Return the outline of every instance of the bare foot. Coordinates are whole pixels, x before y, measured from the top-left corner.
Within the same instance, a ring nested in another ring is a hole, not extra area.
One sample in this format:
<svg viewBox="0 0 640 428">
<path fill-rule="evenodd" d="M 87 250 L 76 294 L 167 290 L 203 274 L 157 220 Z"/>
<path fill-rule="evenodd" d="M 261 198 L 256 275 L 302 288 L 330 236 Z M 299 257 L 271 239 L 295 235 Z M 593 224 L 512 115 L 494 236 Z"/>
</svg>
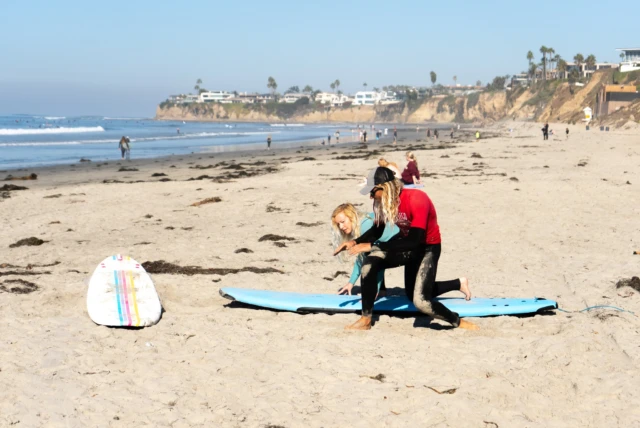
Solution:
<svg viewBox="0 0 640 428">
<path fill-rule="evenodd" d="M 369 330 L 371 329 L 371 325 L 372 319 L 371 317 L 362 316 L 359 320 L 352 324 L 345 327 L 345 330 Z"/>
<path fill-rule="evenodd" d="M 475 324 L 472 323 L 463 319 L 460 319 L 460 323 L 458 327 L 463 329 L 470 330 L 480 330 L 480 327 Z"/>
<path fill-rule="evenodd" d="M 460 279 L 461 285 L 460 290 L 465 296 L 465 300 L 469 301 L 471 298 L 471 293 L 469 287 L 469 282 L 467 278 L 465 277 L 461 277 Z"/>
</svg>

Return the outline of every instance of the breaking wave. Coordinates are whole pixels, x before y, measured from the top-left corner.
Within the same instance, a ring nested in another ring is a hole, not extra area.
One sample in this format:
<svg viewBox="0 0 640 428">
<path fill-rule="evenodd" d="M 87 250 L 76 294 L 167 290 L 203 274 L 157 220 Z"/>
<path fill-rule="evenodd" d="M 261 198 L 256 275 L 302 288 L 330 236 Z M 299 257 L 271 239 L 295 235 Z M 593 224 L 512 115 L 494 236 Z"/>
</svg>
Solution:
<svg viewBox="0 0 640 428">
<path fill-rule="evenodd" d="M 53 134 L 76 133 L 103 132 L 105 131 L 103 127 L 99 126 L 93 127 L 77 127 L 73 128 L 65 127 L 54 128 L 22 129 L 16 129 L 0 128 L 0 135 L 40 135 Z"/>
</svg>

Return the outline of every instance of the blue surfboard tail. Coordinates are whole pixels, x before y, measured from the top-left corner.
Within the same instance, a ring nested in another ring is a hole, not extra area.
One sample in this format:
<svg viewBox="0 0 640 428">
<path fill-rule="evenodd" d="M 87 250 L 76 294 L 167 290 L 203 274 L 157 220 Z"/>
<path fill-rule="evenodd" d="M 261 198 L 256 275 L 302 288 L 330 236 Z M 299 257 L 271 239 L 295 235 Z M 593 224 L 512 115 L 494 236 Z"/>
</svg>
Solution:
<svg viewBox="0 0 640 428">
<path fill-rule="evenodd" d="M 314 294 L 233 288 L 222 288 L 219 293 L 224 298 L 249 305 L 276 310 L 303 313 L 323 312 L 328 313 L 353 313 L 361 311 L 361 298 L 357 296 L 330 294 Z M 480 317 L 506 315 L 518 315 L 535 314 L 557 309 L 557 302 L 541 298 L 474 298 L 469 301 L 459 298 L 438 298 L 437 300 L 462 317 Z M 379 299 L 375 302 L 374 311 L 380 313 L 413 314 L 421 313 L 406 296 L 391 296 Z"/>
</svg>

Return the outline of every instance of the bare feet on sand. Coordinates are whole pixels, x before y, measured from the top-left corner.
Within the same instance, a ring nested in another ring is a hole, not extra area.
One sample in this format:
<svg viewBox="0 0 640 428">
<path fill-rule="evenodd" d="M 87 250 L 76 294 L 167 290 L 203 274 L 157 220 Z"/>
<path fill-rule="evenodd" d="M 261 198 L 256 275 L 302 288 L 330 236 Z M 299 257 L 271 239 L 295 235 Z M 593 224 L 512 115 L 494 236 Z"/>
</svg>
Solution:
<svg viewBox="0 0 640 428">
<path fill-rule="evenodd" d="M 371 328 L 372 318 L 370 317 L 362 316 L 359 320 L 352 324 L 345 327 L 345 330 L 370 330 Z"/>
<path fill-rule="evenodd" d="M 465 300 L 467 300 L 467 301 L 471 299 L 471 293 L 469 287 L 469 282 L 467 278 L 465 277 L 461 277 L 460 280 L 461 285 L 460 290 L 465 296 Z"/>
<path fill-rule="evenodd" d="M 480 330 L 480 327 L 470 322 L 463 319 L 461 319 L 458 327 L 463 329 L 470 330 Z"/>
</svg>

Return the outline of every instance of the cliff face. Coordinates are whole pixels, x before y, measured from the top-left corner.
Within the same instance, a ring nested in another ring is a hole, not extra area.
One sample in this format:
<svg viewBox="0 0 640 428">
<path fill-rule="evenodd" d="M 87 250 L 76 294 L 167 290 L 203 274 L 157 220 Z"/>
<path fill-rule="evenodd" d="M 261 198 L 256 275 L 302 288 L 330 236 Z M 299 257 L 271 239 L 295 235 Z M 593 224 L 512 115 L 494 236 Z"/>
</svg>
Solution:
<svg viewBox="0 0 640 428">
<path fill-rule="evenodd" d="M 155 119 L 166 120 L 258 122 L 318 123 L 322 122 L 347 123 L 396 123 L 419 124 L 427 122 L 491 122 L 509 118 L 542 121 L 579 122 L 584 116 L 583 109 L 588 106 L 594 108 L 596 94 L 602 84 L 611 82 L 614 76 L 611 71 L 595 72 L 587 84 L 581 87 L 560 81 L 539 82 L 530 88 L 521 88 L 510 91 L 482 92 L 462 97 L 447 96 L 433 97 L 421 102 L 413 101 L 396 105 L 378 106 L 352 106 L 340 108 L 327 108 L 323 106 L 310 104 L 288 105 L 200 104 L 158 106 Z"/>
</svg>

